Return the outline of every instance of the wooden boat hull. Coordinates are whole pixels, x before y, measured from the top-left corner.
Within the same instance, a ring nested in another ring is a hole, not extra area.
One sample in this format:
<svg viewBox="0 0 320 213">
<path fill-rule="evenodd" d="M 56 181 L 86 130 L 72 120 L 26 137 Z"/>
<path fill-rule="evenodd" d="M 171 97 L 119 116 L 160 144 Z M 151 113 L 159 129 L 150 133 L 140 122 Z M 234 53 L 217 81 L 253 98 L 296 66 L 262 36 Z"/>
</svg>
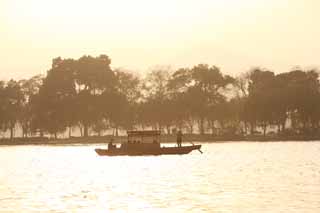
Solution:
<svg viewBox="0 0 320 213">
<path fill-rule="evenodd" d="M 190 145 L 192 146 L 172 147 L 164 147 L 153 149 L 129 149 L 115 148 L 110 150 L 106 149 L 95 149 L 96 153 L 101 156 L 122 156 L 126 155 L 131 156 L 154 155 L 178 155 L 187 154 L 194 150 L 199 150 L 200 152 L 201 145 Z"/>
</svg>

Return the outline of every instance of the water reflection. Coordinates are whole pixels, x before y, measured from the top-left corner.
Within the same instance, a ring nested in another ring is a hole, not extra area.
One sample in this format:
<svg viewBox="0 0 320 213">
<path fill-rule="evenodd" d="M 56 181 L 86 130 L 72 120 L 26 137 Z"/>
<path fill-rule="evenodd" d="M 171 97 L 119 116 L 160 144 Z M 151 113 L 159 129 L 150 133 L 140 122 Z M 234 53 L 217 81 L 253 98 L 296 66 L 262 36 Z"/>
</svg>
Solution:
<svg viewBox="0 0 320 213">
<path fill-rule="evenodd" d="M 258 212 L 318 212 L 320 208 L 320 143 L 225 143 L 223 144 L 205 144 L 203 148 L 204 155 L 194 151 L 191 155 L 175 156 L 119 157 L 98 157 L 94 151 L 95 145 L 85 146 L 28 146 L 0 147 L 0 208 L 2 212 L 107 212 L 111 211 L 120 212 L 126 211 L 131 212 L 147 211 L 160 212 Z"/>
</svg>

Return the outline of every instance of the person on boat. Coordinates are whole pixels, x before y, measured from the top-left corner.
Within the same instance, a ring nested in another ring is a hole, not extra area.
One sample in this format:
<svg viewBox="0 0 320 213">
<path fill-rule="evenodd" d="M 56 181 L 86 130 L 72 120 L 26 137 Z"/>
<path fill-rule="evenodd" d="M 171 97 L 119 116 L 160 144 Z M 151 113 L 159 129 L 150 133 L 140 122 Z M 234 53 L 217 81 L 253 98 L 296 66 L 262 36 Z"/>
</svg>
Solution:
<svg viewBox="0 0 320 213">
<path fill-rule="evenodd" d="M 178 147 L 181 147 L 182 141 L 182 133 L 180 129 L 177 133 L 177 143 Z"/>
<path fill-rule="evenodd" d="M 113 141 L 114 141 L 112 137 L 110 141 L 108 144 L 108 149 L 110 150 L 114 148 L 116 146 L 113 145 Z"/>
</svg>

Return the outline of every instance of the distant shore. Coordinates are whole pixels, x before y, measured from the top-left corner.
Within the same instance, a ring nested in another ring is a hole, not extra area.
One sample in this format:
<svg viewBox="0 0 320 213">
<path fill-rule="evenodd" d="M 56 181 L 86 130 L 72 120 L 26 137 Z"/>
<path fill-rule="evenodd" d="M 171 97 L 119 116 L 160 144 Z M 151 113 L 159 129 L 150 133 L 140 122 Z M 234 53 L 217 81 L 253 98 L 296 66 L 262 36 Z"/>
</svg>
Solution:
<svg viewBox="0 0 320 213">
<path fill-rule="evenodd" d="M 109 135 L 107 136 L 101 136 L 79 137 L 63 138 L 55 139 L 44 137 L 17 138 L 12 139 L 6 138 L 0 139 L 0 145 L 8 146 L 13 145 L 63 145 L 86 144 L 99 144 L 108 143 L 112 137 L 115 143 L 123 143 L 127 141 L 127 136 L 113 136 Z M 291 136 L 263 136 L 259 135 L 239 136 L 222 136 L 202 135 L 198 135 L 195 134 L 191 135 L 184 135 L 183 140 L 184 143 L 196 142 L 201 143 L 214 143 L 237 142 L 276 142 L 295 141 L 299 142 L 310 141 L 320 141 L 320 137 L 299 135 Z M 176 143 L 176 135 L 161 135 L 161 143 Z"/>
</svg>

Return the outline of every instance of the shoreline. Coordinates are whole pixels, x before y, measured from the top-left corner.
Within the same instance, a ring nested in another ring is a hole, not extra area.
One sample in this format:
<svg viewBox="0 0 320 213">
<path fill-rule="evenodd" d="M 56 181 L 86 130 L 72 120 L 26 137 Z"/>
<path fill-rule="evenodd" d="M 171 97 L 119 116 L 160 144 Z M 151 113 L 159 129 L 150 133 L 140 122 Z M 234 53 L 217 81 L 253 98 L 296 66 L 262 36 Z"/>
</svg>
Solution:
<svg viewBox="0 0 320 213">
<path fill-rule="evenodd" d="M 0 146 L 8 146 L 31 145 L 70 145 L 83 144 L 81 145 L 90 144 L 106 144 L 113 138 L 115 143 L 122 143 L 126 142 L 127 138 L 126 136 L 91 136 L 86 138 L 82 137 L 78 137 L 55 139 L 51 139 L 44 137 L 21 138 L 7 139 L 9 138 L 0 139 Z M 281 137 L 279 136 L 265 136 L 267 137 L 259 136 L 235 137 L 214 137 L 211 135 L 184 135 L 183 139 L 183 143 L 187 144 L 192 142 L 201 143 L 230 143 L 253 142 L 315 142 L 320 141 L 320 137 L 302 136 Z M 176 143 L 176 136 L 172 135 L 162 135 L 161 138 L 161 143 Z"/>
</svg>

